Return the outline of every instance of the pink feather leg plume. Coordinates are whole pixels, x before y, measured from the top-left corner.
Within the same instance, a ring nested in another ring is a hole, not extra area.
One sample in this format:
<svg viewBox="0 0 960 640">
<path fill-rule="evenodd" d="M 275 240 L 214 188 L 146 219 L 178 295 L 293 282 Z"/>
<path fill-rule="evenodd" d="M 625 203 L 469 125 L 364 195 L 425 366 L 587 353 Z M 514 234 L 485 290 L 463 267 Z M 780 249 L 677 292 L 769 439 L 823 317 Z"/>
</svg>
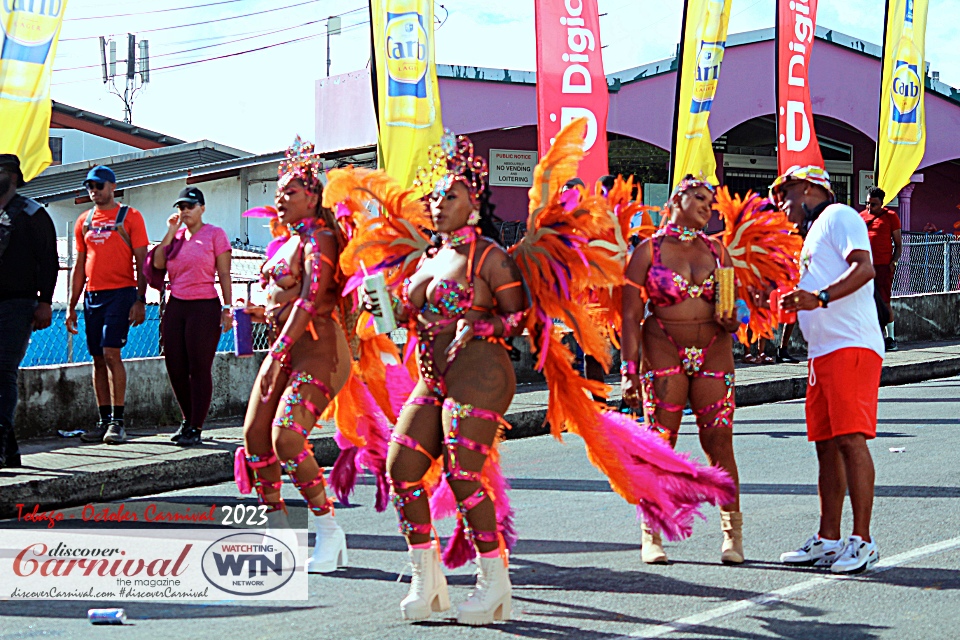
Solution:
<svg viewBox="0 0 960 640">
<path fill-rule="evenodd" d="M 385 511 L 389 498 L 389 489 L 386 476 L 386 457 L 390 433 L 390 426 L 384 414 L 362 381 L 352 373 L 332 404 L 333 414 L 339 428 L 334 437 L 342 451 L 330 473 L 330 487 L 342 504 L 349 504 L 348 500 L 355 487 L 358 470 L 364 470 L 373 475 L 377 486 L 376 499 L 376 511 Z M 354 424 L 353 433 L 348 434 L 339 425 Z"/>
<path fill-rule="evenodd" d="M 234 470 L 235 482 L 241 494 L 247 494 L 251 493 L 253 487 L 250 472 L 246 458 L 246 449 L 242 446 L 235 449 Z"/>
<path fill-rule="evenodd" d="M 652 529 L 661 531 L 669 540 L 683 539 L 691 535 L 694 516 L 700 516 L 699 507 L 700 503 L 723 504 L 735 499 L 735 487 L 728 475 L 718 467 L 700 465 L 684 454 L 675 452 L 661 437 L 639 425 L 631 418 L 620 413 L 605 411 L 600 416 L 601 429 L 608 442 L 605 452 L 619 452 L 635 459 L 623 461 L 631 480 L 629 490 L 638 498 L 637 511 Z"/>
<path fill-rule="evenodd" d="M 456 516 L 457 522 L 453 535 L 449 538 L 442 554 L 443 564 L 452 569 L 462 566 L 476 557 L 476 551 L 466 534 L 462 517 L 457 510 L 457 501 L 447 481 L 444 478 L 430 496 L 431 519 L 436 521 Z M 509 484 L 503 474 L 499 461 L 499 448 L 495 447 L 485 463 L 482 471 L 481 484 L 494 502 L 497 524 L 497 529 L 507 552 L 511 552 L 518 538 L 514 523 L 514 512 L 508 496 Z"/>
</svg>

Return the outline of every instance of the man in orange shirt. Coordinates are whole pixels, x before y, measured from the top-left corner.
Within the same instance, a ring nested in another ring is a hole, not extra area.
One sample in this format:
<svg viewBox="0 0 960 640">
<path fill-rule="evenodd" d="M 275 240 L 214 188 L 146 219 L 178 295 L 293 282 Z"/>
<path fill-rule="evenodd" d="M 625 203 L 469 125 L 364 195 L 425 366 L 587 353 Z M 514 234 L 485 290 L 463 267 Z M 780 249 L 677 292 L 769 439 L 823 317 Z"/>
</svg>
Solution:
<svg viewBox="0 0 960 640">
<path fill-rule="evenodd" d="M 80 436 L 84 442 L 123 443 L 126 438 L 123 419 L 125 398 L 126 374 L 120 351 L 126 343 L 129 327 L 144 322 L 146 282 L 142 270 L 147 250 L 148 240 L 143 217 L 136 209 L 118 204 L 115 200 L 116 176 L 107 166 L 97 166 L 90 170 L 83 183 L 95 207 L 78 218 L 75 228 L 77 262 L 73 271 L 71 297 L 65 324 L 70 333 L 78 334 L 76 307 L 82 292 L 86 289 L 83 309 L 87 344 L 94 361 L 93 382 L 100 413 L 99 422 Z"/>
<path fill-rule="evenodd" d="M 894 320 L 891 301 L 893 279 L 902 251 L 902 236 L 900 219 L 896 213 L 883 207 L 885 192 L 878 187 L 872 187 L 868 192 L 867 207 L 860 215 L 867 225 L 875 274 L 875 285 L 877 293 L 886 305 L 889 315 L 889 322 L 886 326 L 885 347 L 887 351 L 896 351 L 898 347 L 894 335 Z"/>
</svg>

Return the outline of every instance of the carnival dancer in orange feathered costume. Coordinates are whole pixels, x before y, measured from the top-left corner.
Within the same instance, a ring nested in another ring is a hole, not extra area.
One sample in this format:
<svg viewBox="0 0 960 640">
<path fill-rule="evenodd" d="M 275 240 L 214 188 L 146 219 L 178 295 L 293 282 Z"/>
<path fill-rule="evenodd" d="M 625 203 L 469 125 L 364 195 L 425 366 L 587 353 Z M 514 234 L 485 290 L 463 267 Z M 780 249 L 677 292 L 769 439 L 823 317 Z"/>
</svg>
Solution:
<svg viewBox="0 0 960 640">
<path fill-rule="evenodd" d="M 353 198 L 377 201 L 382 214 L 359 228 L 354 253 L 345 253 L 341 263 L 364 261 L 369 271 L 382 270 L 399 291 L 398 315 L 408 320 L 417 342 L 420 379 L 400 417 L 391 447 L 389 470 L 402 531 L 407 538 L 415 570 L 410 593 L 400 606 L 406 618 L 424 618 L 448 603 L 432 519 L 455 513 L 459 521 L 454 534 L 442 556 L 447 566 L 458 566 L 474 556 L 480 566 L 477 587 L 458 611 L 459 621 L 478 625 L 510 616 L 511 594 L 507 558 L 515 538 L 505 480 L 499 470 L 496 444 L 507 425 L 501 416 L 514 392 L 513 368 L 498 339 L 525 329 L 551 391 L 547 418 L 557 439 L 564 431 L 583 437 L 589 459 L 609 477 L 612 488 L 676 538 L 688 534 L 699 503 L 727 501 L 734 489 L 724 472 L 696 464 L 629 420 L 590 398 L 608 391 L 602 383 L 586 381 L 572 370 L 573 354 L 560 342 L 561 330 L 552 320 L 559 317 L 585 350 L 610 363 L 603 331 L 580 302 L 591 290 L 619 283 L 623 263 L 609 247 L 590 239 L 607 237 L 613 224 L 603 197 L 588 196 L 568 210 L 560 200 L 560 187 L 575 174 L 581 157 L 585 120 L 566 127 L 536 170 L 526 238 L 507 253 L 469 227 L 472 220 L 485 224 L 485 167 L 466 138 L 448 138 L 436 157 L 445 159 L 439 181 L 428 177 L 424 182 L 435 185 L 431 221 L 443 239 L 440 248 L 427 248 L 423 223 L 399 188 L 385 189 L 358 171 L 331 174 L 331 193 L 350 183 Z"/>
</svg>

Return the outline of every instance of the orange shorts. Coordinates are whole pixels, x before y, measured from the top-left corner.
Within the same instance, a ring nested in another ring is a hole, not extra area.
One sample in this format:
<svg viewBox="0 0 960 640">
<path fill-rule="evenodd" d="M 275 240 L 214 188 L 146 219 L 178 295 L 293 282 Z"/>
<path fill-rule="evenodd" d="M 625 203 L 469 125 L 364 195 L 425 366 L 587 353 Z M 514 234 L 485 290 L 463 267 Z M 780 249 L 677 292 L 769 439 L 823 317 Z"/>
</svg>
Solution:
<svg viewBox="0 0 960 640">
<path fill-rule="evenodd" d="M 872 350 L 852 347 L 841 349 L 808 361 L 808 382 L 805 408 L 808 440 L 814 442 L 829 440 L 837 436 L 860 433 L 871 439 L 876 437 L 878 394 L 883 358 Z"/>
</svg>

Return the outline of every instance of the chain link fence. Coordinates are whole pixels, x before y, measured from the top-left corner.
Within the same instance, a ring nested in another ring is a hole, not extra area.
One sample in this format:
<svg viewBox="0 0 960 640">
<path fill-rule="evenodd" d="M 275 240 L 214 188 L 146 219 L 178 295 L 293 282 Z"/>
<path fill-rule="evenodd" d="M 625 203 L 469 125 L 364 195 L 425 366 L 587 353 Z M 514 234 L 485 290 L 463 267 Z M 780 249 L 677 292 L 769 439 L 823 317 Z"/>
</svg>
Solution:
<svg viewBox="0 0 960 640">
<path fill-rule="evenodd" d="M 66 238 L 58 238 L 58 247 L 60 254 L 60 273 L 54 298 L 52 323 L 50 327 L 32 334 L 29 346 L 21 366 L 26 367 L 89 362 L 93 359 L 88 351 L 81 303 L 77 310 L 78 322 L 78 335 L 70 335 L 65 326 L 72 257 Z M 140 326 L 130 328 L 127 343 L 122 352 L 125 359 L 158 356 L 162 354 L 160 327 L 164 304 L 156 290 L 148 290 L 145 320 Z M 239 299 L 262 305 L 266 297 L 259 284 L 259 273 L 265 257 L 262 253 L 234 248 L 231 269 L 232 294 L 235 301 Z M 256 324 L 254 328 L 254 349 L 265 349 L 269 347 L 266 325 Z M 221 352 L 232 352 L 234 348 L 234 339 L 232 331 L 221 335 L 217 350 Z"/>
<path fill-rule="evenodd" d="M 893 281 L 892 296 L 900 296 L 918 294 L 956 291 L 960 290 L 960 239 L 952 234 L 932 233 L 902 232 L 903 250 Z"/>
</svg>

